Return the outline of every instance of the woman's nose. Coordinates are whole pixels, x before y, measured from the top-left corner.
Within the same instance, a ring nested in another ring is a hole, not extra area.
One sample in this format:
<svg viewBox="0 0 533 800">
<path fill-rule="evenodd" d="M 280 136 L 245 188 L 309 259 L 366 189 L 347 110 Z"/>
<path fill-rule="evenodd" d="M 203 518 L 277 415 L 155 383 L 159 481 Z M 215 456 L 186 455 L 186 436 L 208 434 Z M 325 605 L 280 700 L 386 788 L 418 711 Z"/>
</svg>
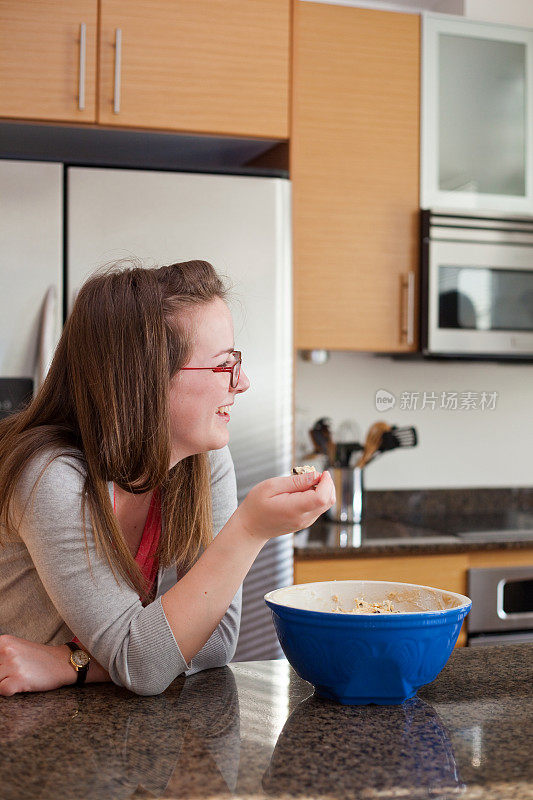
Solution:
<svg viewBox="0 0 533 800">
<path fill-rule="evenodd" d="M 237 386 L 232 390 L 236 393 L 241 393 L 247 391 L 250 385 L 250 382 L 246 374 L 242 368 L 241 369 Z"/>
</svg>

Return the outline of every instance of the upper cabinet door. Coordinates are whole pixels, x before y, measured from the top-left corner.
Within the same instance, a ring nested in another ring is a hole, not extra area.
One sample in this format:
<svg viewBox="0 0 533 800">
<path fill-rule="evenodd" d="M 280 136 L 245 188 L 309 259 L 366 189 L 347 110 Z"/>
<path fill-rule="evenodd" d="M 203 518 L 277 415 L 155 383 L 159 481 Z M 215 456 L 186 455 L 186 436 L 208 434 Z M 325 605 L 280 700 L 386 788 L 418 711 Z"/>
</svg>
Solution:
<svg viewBox="0 0 533 800">
<path fill-rule="evenodd" d="M 417 15 L 314 2 L 295 3 L 293 111 L 291 141 L 291 176 L 293 183 L 293 235 L 295 319 L 295 343 L 297 348 L 400 352 L 410 352 L 417 348 L 416 301 L 418 285 L 420 20 Z"/>
<path fill-rule="evenodd" d="M 288 102 L 290 15 L 290 0 L 127 0 L 101 0 L 101 18 L 99 122 L 108 125 L 280 138 L 288 138 Z"/>
<path fill-rule="evenodd" d="M 26 0 L 19 2 L 0 0 L 0 117 L 66 122 L 96 122 L 95 90 L 96 74 L 97 0 Z"/>
<path fill-rule="evenodd" d="M 532 168 L 533 30 L 426 15 L 423 22 L 422 148 L 421 199 L 423 207 L 453 210 L 490 210 L 533 214 L 533 173 Z"/>
</svg>

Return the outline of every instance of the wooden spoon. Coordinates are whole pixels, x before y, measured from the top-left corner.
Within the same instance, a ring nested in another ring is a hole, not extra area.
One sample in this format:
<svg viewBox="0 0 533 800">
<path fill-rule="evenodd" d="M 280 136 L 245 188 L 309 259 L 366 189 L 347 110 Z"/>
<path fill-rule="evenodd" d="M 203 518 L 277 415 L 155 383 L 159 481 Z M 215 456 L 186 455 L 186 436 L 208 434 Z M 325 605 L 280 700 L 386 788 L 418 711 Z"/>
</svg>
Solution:
<svg viewBox="0 0 533 800">
<path fill-rule="evenodd" d="M 382 422 L 376 422 L 368 429 L 363 452 L 356 465 L 356 467 L 362 468 L 368 463 L 378 450 L 385 432 L 390 431 L 391 427 L 388 423 Z"/>
</svg>

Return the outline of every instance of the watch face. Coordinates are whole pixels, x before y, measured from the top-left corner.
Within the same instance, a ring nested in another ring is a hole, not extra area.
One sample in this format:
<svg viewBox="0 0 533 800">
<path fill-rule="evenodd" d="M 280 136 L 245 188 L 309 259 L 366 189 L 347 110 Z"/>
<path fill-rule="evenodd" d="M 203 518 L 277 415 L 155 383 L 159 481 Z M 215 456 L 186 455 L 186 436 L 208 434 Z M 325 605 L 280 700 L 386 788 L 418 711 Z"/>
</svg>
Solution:
<svg viewBox="0 0 533 800">
<path fill-rule="evenodd" d="M 81 650 L 76 650 L 78 651 L 73 652 L 71 657 L 73 662 L 77 667 L 82 668 L 88 665 L 90 659 L 88 655 L 85 651 Z"/>
</svg>

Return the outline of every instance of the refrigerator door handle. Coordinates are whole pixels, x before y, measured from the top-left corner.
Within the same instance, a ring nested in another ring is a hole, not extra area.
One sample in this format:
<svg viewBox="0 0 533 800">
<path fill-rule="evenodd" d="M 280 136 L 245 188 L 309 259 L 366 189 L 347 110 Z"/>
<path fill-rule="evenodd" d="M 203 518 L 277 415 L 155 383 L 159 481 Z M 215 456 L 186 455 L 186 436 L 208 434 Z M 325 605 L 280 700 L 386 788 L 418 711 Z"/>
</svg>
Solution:
<svg viewBox="0 0 533 800">
<path fill-rule="evenodd" d="M 39 389 L 45 379 L 53 357 L 55 346 L 55 322 L 57 302 L 57 291 L 55 286 L 50 286 L 47 291 L 43 302 L 37 354 L 37 363 L 35 383 L 35 392 Z"/>
</svg>

